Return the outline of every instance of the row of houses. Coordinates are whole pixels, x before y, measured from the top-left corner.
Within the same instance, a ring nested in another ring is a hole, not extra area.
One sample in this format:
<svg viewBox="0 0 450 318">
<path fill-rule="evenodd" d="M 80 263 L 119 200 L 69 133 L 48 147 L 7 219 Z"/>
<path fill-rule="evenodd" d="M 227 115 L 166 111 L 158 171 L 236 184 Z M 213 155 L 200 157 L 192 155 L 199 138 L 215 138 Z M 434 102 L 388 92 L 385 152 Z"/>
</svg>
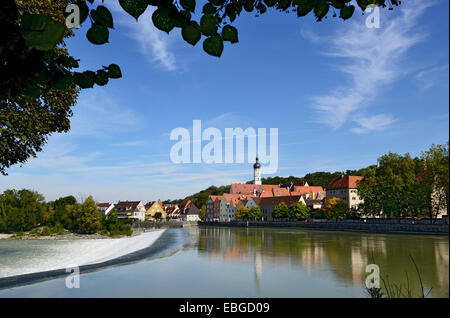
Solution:
<svg viewBox="0 0 450 318">
<path fill-rule="evenodd" d="M 132 219 L 142 221 L 169 220 L 194 221 L 200 220 L 199 215 L 200 211 L 196 205 L 189 200 L 184 200 L 180 205 L 170 204 L 164 204 L 160 201 L 150 201 L 145 204 L 141 201 L 120 201 L 116 204 L 108 203 L 101 203 L 97 204 L 97 209 L 101 211 L 104 216 L 108 217 L 113 210 L 115 210 L 119 219 Z"/>
<path fill-rule="evenodd" d="M 355 176 L 341 176 L 331 181 L 326 190 L 319 186 L 311 186 L 306 182 L 296 185 L 273 185 L 251 184 L 232 184 L 231 189 L 229 194 L 217 195 L 211 195 L 206 202 L 205 221 L 217 221 L 226 222 L 235 220 L 236 213 L 241 206 L 245 206 L 248 209 L 256 205 L 260 207 L 264 221 L 272 221 L 272 212 L 277 205 L 283 202 L 288 206 L 295 202 L 301 202 L 313 210 L 324 208 L 327 199 L 334 197 L 342 199 L 347 205 L 349 209 L 357 209 L 359 205 L 363 202 L 357 191 L 357 183 L 363 177 Z"/>
</svg>

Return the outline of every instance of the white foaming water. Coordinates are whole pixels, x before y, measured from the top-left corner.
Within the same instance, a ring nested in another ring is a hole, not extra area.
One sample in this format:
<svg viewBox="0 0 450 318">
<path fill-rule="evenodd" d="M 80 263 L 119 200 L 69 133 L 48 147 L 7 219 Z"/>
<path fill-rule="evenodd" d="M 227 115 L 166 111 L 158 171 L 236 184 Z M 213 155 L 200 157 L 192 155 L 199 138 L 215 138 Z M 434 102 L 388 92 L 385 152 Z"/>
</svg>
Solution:
<svg viewBox="0 0 450 318">
<path fill-rule="evenodd" d="M 150 246 L 162 235 L 165 230 L 156 230 L 158 231 L 147 232 L 136 236 L 116 239 L 92 239 L 41 241 L 40 240 L 20 241 L 6 241 L 0 242 L 0 278 L 5 277 L 46 271 L 100 263 L 110 260 L 141 250 Z"/>
</svg>

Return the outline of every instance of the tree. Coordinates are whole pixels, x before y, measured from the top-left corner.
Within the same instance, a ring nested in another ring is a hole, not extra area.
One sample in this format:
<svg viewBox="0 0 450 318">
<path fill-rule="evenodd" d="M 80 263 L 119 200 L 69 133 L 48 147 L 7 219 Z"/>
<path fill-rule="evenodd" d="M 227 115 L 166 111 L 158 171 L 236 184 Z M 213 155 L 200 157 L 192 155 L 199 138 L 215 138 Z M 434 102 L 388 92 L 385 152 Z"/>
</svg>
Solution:
<svg viewBox="0 0 450 318">
<path fill-rule="evenodd" d="M 95 233 L 101 229 L 102 225 L 101 213 L 97 208 L 95 202 L 91 195 L 81 204 L 77 203 L 73 205 L 68 205 L 66 208 L 68 213 L 72 218 L 74 222 L 71 229 L 80 231 L 82 233 L 91 234 Z"/>
<path fill-rule="evenodd" d="M 249 216 L 249 211 L 247 207 L 243 205 L 241 205 L 238 209 L 235 215 L 235 219 L 238 220 L 244 220 L 248 218 Z"/>
<path fill-rule="evenodd" d="M 314 219 L 325 219 L 327 218 L 325 213 L 324 209 L 318 209 L 314 211 Z"/>
<path fill-rule="evenodd" d="M 306 205 L 301 202 L 293 202 L 289 207 L 289 218 L 292 219 L 306 219 L 310 217 L 310 210 Z"/>
<path fill-rule="evenodd" d="M 287 218 L 289 215 L 289 209 L 285 203 L 283 202 L 282 202 L 275 206 L 275 207 L 272 213 L 273 220 L 274 219 Z"/>
<path fill-rule="evenodd" d="M 448 212 L 449 196 L 449 144 L 448 142 L 444 145 L 432 145 L 428 151 L 422 152 L 421 158 L 424 164 L 424 169 L 418 176 L 422 196 L 417 196 L 426 203 L 428 215 L 431 223 L 434 223 L 440 211 L 446 209 Z"/>
<path fill-rule="evenodd" d="M 205 216 L 206 206 L 207 205 L 203 204 L 200 210 L 199 217 L 202 220 L 204 220 Z"/>
<path fill-rule="evenodd" d="M 38 0 L 1 0 L 0 27 L 2 31 L 0 39 L 0 89 L 2 93 L 0 101 L 1 137 L 0 172 L 6 175 L 6 169 L 17 163 L 24 163 L 42 149 L 48 135 L 54 132 L 67 132 L 70 127 L 71 108 L 75 103 L 78 90 L 92 87 L 96 84 L 101 86 L 107 84 L 110 79 L 123 77 L 119 65 L 111 64 L 96 71 L 77 72 L 79 65 L 78 60 L 71 56 L 64 48 L 64 37 L 73 35 L 67 28 L 64 17 L 70 20 L 72 16 L 61 13 L 67 4 L 76 4 L 80 12 L 80 24 L 90 20 L 91 25 L 86 34 L 87 40 L 96 45 L 108 43 L 110 30 L 115 26 L 111 12 L 102 4 L 96 5 L 93 0 L 51 0 L 43 2 Z M 303 17 L 313 12 L 318 21 L 322 21 L 329 14 L 347 20 L 354 14 L 355 6 L 344 0 L 210 0 L 202 6 L 201 14 L 196 14 L 196 0 L 118 0 L 121 8 L 137 20 L 150 6 L 157 7 L 152 16 L 153 26 L 167 34 L 177 27 L 181 32 L 182 38 L 193 47 L 204 37 L 202 45 L 204 51 L 211 56 L 221 57 L 225 41 L 235 44 L 239 41 L 237 29 L 231 25 L 243 11 L 252 12 L 259 16 L 263 14 L 270 8 L 284 12 L 296 12 L 298 17 Z M 361 1 L 356 4 L 364 11 L 370 3 L 386 8 L 386 0 Z M 397 0 L 390 0 L 390 9 L 401 2 Z"/>
<path fill-rule="evenodd" d="M 366 177 L 358 183 L 358 193 L 364 200 L 362 207 L 364 213 L 399 218 L 407 216 L 416 216 L 421 213 L 423 200 L 417 200 L 420 196 L 421 185 L 415 174 L 417 163 L 409 154 L 401 155 L 394 153 L 390 153 L 382 156 L 378 160 L 379 163 L 374 176 Z"/>
<path fill-rule="evenodd" d="M 45 198 L 40 193 L 26 189 L 16 190 L 9 189 L 4 191 L 0 196 L 0 232 L 9 232 L 28 231 L 42 223 L 51 211 L 47 211 L 47 207 L 44 203 Z"/>
<path fill-rule="evenodd" d="M 338 198 L 334 197 L 328 200 L 327 199 L 326 205 L 324 211 L 328 219 L 333 219 L 337 220 L 339 218 L 344 216 L 348 212 L 348 208 L 344 201 Z"/>
<path fill-rule="evenodd" d="M 261 210 L 259 206 L 255 205 L 256 206 L 252 206 L 248 212 L 248 218 L 251 219 L 256 220 L 260 220 L 262 218 L 262 214 Z"/>
</svg>

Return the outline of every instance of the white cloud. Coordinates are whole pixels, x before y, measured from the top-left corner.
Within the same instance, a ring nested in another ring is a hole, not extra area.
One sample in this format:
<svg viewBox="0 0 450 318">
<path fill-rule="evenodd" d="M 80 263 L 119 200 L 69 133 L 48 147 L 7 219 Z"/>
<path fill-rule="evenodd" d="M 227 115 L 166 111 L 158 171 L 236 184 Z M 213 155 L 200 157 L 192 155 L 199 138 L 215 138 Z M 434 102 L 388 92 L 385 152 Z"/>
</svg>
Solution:
<svg viewBox="0 0 450 318">
<path fill-rule="evenodd" d="M 359 126 L 350 130 L 357 133 L 384 129 L 395 120 L 389 115 L 364 115 L 365 110 L 376 97 L 382 88 L 408 72 L 401 66 L 406 54 L 409 49 L 424 39 L 426 35 L 417 29 L 417 19 L 432 3 L 423 1 L 407 1 L 394 10 L 400 10 L 399 14 L 391 18 L 387 17 L 388 12 L 381 16 L 387 18 L 381 20 L 381 29 L 371 29 L 367 28 L 363 19 L 350 21 L 331 38 L 331 48 L 325 55 L 340 58 L 338 71 L 348 76 L 349 83 L 344 86 L 340 86 L 325 95 L 313 97 L 313 107 L 320 113 L 320 122 L 328 125 L 335 129 L 339 128 L 349 121 L 356 122 Z M 372 125 L 375 122 L 380 122 L 381 126 Z"/>
<path fill-rule="evenodd" d="M 437 66 L 427 70 L 420 71 L 416 76 L 417 81 L 419 82 L 420 88 L 423 91 L 427 90 L 439 83 L 442 79 L 443 78 L 447 78 L 448 81 L 449 69 L 449 64 L 438 66 Z"/>
<path fill-rule="evenodd" d="M 353 133 L 362 134 L 372 131 L 382 131 L 396 121 L 391 115 L 385 114 L 380 114 L 378 115 L 370 116 L 366 117 L 362 117 L 358 119 L 355 119 L 355 121 L 360 127 L 355 127 L 350 129 Z"/>
</svg>

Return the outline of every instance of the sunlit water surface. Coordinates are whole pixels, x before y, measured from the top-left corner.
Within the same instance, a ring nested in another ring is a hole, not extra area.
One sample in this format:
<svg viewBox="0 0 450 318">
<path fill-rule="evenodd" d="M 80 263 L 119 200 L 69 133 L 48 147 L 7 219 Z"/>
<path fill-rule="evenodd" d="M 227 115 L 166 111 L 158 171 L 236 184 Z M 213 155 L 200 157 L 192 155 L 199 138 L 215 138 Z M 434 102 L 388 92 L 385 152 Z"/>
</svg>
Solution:
<svg viewBox="0 0 450 318">
<path fill-rule="evenodd" d="M 406 287 L 409 280 L 410 290 L 417 295 L 420 288 L 418 276 L 411 257 L 416 261 L 425 290 L 431 289 L 430 297 L 449 297 L 449 245 L 447 236 L 393 235 L 277 229 L 199 227 L 166 230 L 139 260 L 96 269 L 82 274 L 80 278 L 80 288 L 66 288 L 66 277 L 51 278 L 40 282 L 17 287 L 11 287 L 0 290 L 0 297 L 220 297 L 367 297 L 364 286 L 367 275 L 366 271 L 367 264 L 378 264 L 384 281 Z M 9 267 L 14 266 L 14 259 L 23 267 L 23 261 L 18 260 L 34 252 L 29 248 L 30 242 L 2 240 L 0 244 L 0 272 L 7 272 Z M 52 251 L 55 241 L 39 242 Z M 29 267 L 37 266 L 31 262 L 38 259 L 31 257 Z"/>
</svg>

